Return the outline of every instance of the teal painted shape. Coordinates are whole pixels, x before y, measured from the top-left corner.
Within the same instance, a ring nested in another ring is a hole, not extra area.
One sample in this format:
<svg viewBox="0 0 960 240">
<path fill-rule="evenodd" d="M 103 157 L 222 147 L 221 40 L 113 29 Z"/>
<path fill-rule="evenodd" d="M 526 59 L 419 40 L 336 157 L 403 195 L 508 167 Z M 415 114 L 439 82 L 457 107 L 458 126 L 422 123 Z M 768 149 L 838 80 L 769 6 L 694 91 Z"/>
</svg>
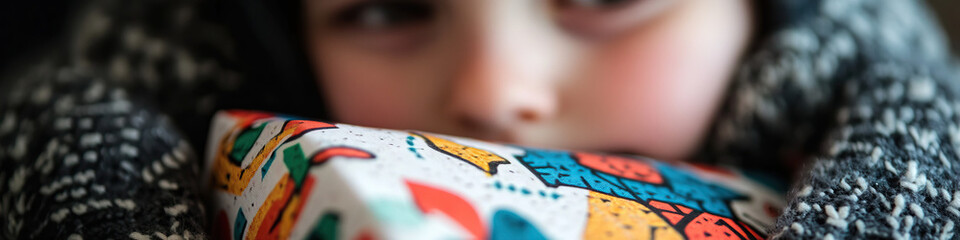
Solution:
<svg viewBox="0 0 960 240">
<path fill-rule="evenodd" d="M 315 240 L 331 240 L 338 239 L 338 228 L 340 224 L 340 218 L 338 214 L 327 212 L 320 219 L 310 232 L 306 239 Z"/>
<path fill-rule="evenodd" d="M 554 192 L 554 193 L 551 194 L 550 197 L 555 200 L 561 197 L 562 196 L 558 194 Z"/>
<path fill-rule="evenodd" d="M 271 153 L 271 154 L 266 163 L 262 166 L 261 171 L 261 180 L 263 180 L 265 176 L 272 164 L 274 160 L 276 155 L 275 153 Z"/>
<path fill-rule="evenodd" d="M 419 154 L 414 146 L 414 142 L 413 142 L 415 138 L 412 136 L 407 136 L 406 141 L 407 145 L 409 146 L 408 149 L 411 152 L 419 159 L 423 159 L 423 157 Z"/>
<path fill-rule="evenodd" d="M 284 162 L 287 167 L 291 177 L 295 180 L 295 185 L 298 189 L 300 187 L 306 175 L 309 165 L 304 153 L 299 143 L 292 146 L 288 147 L 283 150 L 284 157 L 283 158 Z"/>
<path fill-rule="evenodd" d="M 246 129 L 239 134 L 230 153 L 229 159 L 234 162 L 238 164 L 243 160 L 243 158 L 251 149 L 261 133 L 265 129 L 266 124 L 265 123 L 255 128 L 250 128 Z"/>
<path fill-rule="evenodd" d="M 521 188 L 521 193 L 524 195 L 530 195 L 531 191 L 525 188 Z"/>
<path fill-rule="evenodd" d="M 247 219 L 246 219 L 244 213 L 243 215 L 242 209 L 238 209 L 238 211 L 234 226 L 234 230 L 233 234 L 234 240 L 241 240 L 243 236 L 243 234 L 246 228 Z"/>
<path fill-rule="evenodd" d="M 509 210 L 501 209 L 494 213 L 490 238 L 492 240 L 505 240 L 514 239 L 543 240 L 547 239 L 536 227 L 524 218 Z"/>
<path fill-rule="evenodd" d="M 379 199 L 375 199 L 369 202 L 368 207 L 370 208 L 377 219 L 386 224 L 394 226 L 399 226 L 405 228 L 412 228 L 416 227 L 424 222 L 424 218 L 419 208 L 414 203 L 398 200 L 386 198 Z"/>
</svg>

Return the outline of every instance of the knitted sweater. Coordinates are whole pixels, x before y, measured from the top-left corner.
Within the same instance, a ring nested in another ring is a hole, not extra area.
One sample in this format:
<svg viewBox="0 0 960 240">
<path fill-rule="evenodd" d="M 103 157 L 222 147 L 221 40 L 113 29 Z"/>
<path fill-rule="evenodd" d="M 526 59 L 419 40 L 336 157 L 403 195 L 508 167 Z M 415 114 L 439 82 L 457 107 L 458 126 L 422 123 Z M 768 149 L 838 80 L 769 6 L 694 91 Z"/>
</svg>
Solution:
<svg viewBox="0 0 960 240">
<path fill-rule="evenodd" d="M 68 41 L 54 46 L 35 63 L 4 77 L 0 105 L 0 229 L 0 239 L 204 238 L 206 221 L 198 183 L 198 159 L 191 149 L 201 149 L 212 110 L 229 107 L 252 108 L 306 115 L 304 109 L 280 104 L 293 98 L 312 98 L 299 83 L 254 81 L 264 76 L 252 73 L 236 36 L 238 30 L 212 19 L 225 14 L 218 2 L 172 1 L 97 1 L 78 13 L 79 22 Z M 796 172 L 785 209 L 769 235 L 778 238 L 954 238 L 954 225 L 960 222 L 960 180 L 958 174 L 960 135 L 960 67 L 954 66 L 941 34 L 921 2 L 894 0 L 781 0 L 759 5 L 777 20 L 760 37 L 735 77 L 722 110 L 700 155 L 702 161 L 787 173 Z M 256 105 L 244 99 L 256 99 L 267 104 Z"/>
<path fill-rule="evenodd" d="M 756 166 L 779 168 L 793 164 L 790 159 L 801 159 L 800 171 L 788 195 L 788 205 L 778 219 L 777 228 L 769 231 L 776 238 L 882 238 L 909 239 L 954 238 L 954 225 L 960 222 L 960 181 L 957 148 L 960 144 L 960 100 L 960 68 L 950 63 L 949 52 L 937 27 L 922 4 L 912 1 L 825 1 L 805 1 L 812 9 L 810 15 L 774 32 L 757 52 L 752 53 L 737 76 L 725 108 L 715 125 L 709 155 L 722 161 L 747 167 Z"/>
</svg>

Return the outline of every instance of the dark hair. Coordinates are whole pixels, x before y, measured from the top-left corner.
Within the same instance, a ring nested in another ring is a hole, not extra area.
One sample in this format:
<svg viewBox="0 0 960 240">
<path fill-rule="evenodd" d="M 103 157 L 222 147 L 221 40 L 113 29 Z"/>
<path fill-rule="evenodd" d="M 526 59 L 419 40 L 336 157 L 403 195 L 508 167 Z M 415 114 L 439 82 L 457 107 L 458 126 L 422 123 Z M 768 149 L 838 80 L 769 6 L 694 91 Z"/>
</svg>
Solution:
<svg viewBox="0 0 960 240">
<path fill-rule="evenodd" d="M 206 3 L 203 10 L 212 14 L 214 20 L 225 26 L 233 39 L 237 68 L 246 79 L 237 94 L 245 96 L 230 97 L 239 100 L 226 108 L 248 108 L 285 113 L 325 120 L 330 120 L 326 105 L 307 58 L 305 43 L 302 36 L 302 5 L 300 1 L 281 0 L 277 1 L 259 0 L 214 0 Z"/>
</svg>

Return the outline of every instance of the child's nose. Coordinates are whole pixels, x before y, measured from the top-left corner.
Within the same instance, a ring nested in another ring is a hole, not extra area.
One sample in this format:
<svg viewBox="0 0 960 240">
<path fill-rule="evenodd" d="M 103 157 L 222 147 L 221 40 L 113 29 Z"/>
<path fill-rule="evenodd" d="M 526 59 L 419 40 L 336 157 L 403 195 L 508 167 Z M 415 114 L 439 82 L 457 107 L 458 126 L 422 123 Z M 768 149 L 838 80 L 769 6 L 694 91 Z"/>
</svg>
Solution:
<svg viewBox="0 0 960 240">
<path fill-rule="evenodd" d="M 563 66 L 571 62 L 574 45 L 543 16 L 536 14 L 526 14 L 525 8 L 532 6 L 529 1 L 498 0 L 481 2 L 485 11 L 476 11 L 481 17 L 469 27 L 460 29 L 462 38 L 458 50 L 456 62 L 457 70 L 450 88 L 448 107 L 461 128 L 466 131 L 500 140 L 511 140 L 523 126 L 541 123 L 551 120 L 558 110 L 560 79 L 568 73 Z"/>
<path fill-rule="evenodd" d="M 461 60 L 457 74 L 450 87 L 448 107 L 459 127 L 477 137 L 505 141 L 515 141 L 516 130 L 523 126 L 544 122 L 553 118 L 557 110 L 558 100 L 556 75 L 557 69 L 553 69 L 551 60 L 538 55 L 538 51 L 547 51 L 551 50 L 526 45 L 521 40 L 479 40 Z"/>
<path fill-rule="evenodd" d="M 539 81 L 532 81 L 505 69 L 501 64 L 493 64 L 486 61 L 480 63 L 473 63 L 468 66 L 461 75 L 451 86 L 448 105 L 453 118 L 461 128 L 469 132 L 488 138 L 509 138 L 509 131 L 527 124 L 535 124 L 552 118 L 556 110 L 557 100 L 552 87 Z M 499 140 L 511 140 L 509 139 L 495 139 Z"/>
</svg>

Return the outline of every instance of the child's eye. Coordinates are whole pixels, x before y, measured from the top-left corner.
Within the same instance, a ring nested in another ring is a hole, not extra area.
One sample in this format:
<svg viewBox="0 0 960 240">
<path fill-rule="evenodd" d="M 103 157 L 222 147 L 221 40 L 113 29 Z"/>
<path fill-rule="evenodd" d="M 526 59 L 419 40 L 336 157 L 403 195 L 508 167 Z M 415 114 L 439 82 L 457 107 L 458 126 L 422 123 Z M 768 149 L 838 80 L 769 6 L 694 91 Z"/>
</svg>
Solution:
<svg viewBox="0 0 960 240">
<path fill-rule="evenodd" d="M 424 1 L 410 0 L 373 0 L 369 1 L 363 1 L 346 7 L 342 10 L 334 14 L 331 22 L 335 28 L 343 29 L 364 30 L 385 30 L 395 28 L 409 27 L 427 23 L 434 18 L 434 9 L 433 5 Z"/>
<path fill-rule="evenodd" d="M 559 0 L 557 4 L 561 7 L 572 8 L 570 7 L 591 8 L 605 8 L 614 7 L 618 5 L 630 2 L 634 2 L 638 0 Z"/>
<path fill-rule="evenodd" d="M 554 0 L 554 15 L 559 25 L 572 34 L 585 39 L 602 39 L 612 37 L 626 30 L 639 25 L 667 10 L 681 0 Z"/>
<path fill-rule="evenodd" d="M 373 50 L 392 52 L 402 52 L 423 45 L 431 35 L 431 29 L 437 22 L 437 6 L 433 1 L 421 0 L 356 0 L 350 3 L 331 11 L 325 23 L 325 29 L 334 30 L 327 32 L 328 36 L 340 36 L 352 43 Z"/>
</svg>

